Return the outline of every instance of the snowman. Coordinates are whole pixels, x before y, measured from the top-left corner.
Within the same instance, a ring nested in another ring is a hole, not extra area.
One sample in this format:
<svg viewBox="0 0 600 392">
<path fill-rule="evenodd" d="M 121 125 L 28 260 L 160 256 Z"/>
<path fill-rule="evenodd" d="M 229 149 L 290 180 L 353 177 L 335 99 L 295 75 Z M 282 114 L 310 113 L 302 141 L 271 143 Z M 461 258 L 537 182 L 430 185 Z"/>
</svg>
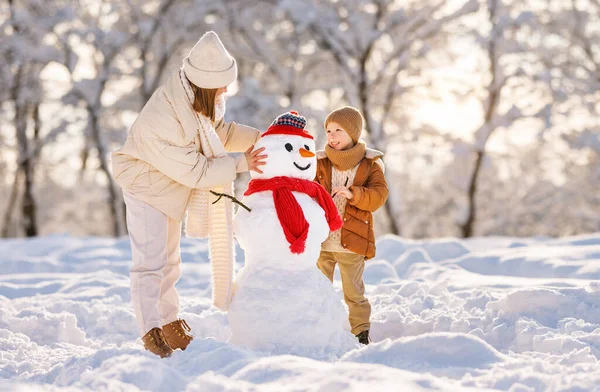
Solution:
<svg viewBox="0 0 600 392">
<path fill-rule="evenodd" d="M 228 316 L 232 333 L 229 342 L 262 351 L 320 357 L 334 358 L 358 345 L 350 333 L 346 312 L 330 282 L 316 267 L 322 243 L 330 232 L 341 227 L 342 223 L 332 199 L 322 186 L 313 181 L 316 173 L 315 143 L 312 136 L 305 130 L 306 119 L 293 111 L 279 116 L 255 144 L 255 149 L 265 147 L 266 163 L 261 169 L 263 173 L 251 172 L 251 180 L 241 202 L 251 210 L 240 208 L 234 220 L 234 230 L 238 242 L 245 252 L 245 264 L 235 278 L 235 290 Z"/>
</svg>

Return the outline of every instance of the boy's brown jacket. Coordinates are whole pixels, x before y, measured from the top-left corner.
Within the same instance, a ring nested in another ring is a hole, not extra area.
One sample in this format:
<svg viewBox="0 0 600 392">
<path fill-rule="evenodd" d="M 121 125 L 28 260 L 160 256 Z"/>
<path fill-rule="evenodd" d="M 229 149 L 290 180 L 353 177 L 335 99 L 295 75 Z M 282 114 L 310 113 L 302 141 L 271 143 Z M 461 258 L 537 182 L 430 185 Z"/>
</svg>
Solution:
<svg viewBox="0 0 600 392">
<path fill-rule="evenodd" d="M 367 148 L 365 156 L 359 164 L 353 183 L 349 187 L 353 194 L 353 199 L 347 202 L 343 216 L 343 225 L 341 235 L 342 246 L 355 253 L 364 255 L 366 260 L 375 257 L 375 238 L 373 230 L 373 220 L 372 213 L 382 206 L 386 201 L 388 194 L 387 184 L 384 175 L 384 166 L 380 158 L 383 154 L 378 151 Z M 317 170 L 315 180 L 331 194 L 332 163 L 323 151 L 317 151 Z"/>
</svg>

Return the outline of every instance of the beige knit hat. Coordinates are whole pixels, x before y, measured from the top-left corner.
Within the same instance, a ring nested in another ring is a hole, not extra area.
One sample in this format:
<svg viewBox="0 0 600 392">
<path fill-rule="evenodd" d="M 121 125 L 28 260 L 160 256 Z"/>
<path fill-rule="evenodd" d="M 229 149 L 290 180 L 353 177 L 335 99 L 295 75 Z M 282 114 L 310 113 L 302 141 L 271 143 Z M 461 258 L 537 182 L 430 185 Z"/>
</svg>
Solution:
<svg viewBox="0 0 600 392">
<path fill-rule="evenodd" d="M 234 82 L 237 78 L 237 65 L 235 60 L 228 52 L 217 35 L 214 31 L 209 31 L 202 36 L 192 49 L 189 54 L 183 61 L 183 69 L 188 79 L 195 85 L 202 88 L 212 89 L 224 87 Z"/>
<path fill-rule="evenodd" d="M 360 112 L 355 108 L 350 106 L 346 106 L 335 110 L 330 113 L 325 120 L 325 129 L 330 122 L 335 122 L 341 125 L 344 130 L 348 133 L 355 145 L 357 143 L 361 135 L 363 124 L 363 118 Z"/>
</svg>

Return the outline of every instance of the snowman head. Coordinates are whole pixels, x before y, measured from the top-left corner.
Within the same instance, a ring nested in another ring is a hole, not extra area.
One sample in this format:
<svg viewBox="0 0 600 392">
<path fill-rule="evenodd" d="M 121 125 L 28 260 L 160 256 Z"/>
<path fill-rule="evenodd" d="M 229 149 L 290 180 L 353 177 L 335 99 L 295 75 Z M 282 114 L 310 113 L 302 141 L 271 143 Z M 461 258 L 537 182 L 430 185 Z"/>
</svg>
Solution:
<svg viewBox="0 0 600 392">
<path fill-rule="evenodd" d="M 250 173 L 252 178 L 261 179 L 266 179 L 279 176 L 285 176 L 310 180 L 314 180 L 316 173 L 315 139 L 304 128 L 306 124 L 306 119 L 293 110 L 277 117 L 255 145 L 255 149 L 265 147 L 264 154 L 268 155 L 265 165 L 260 167 L 262 174 L 252 171 Z"/>
</svg>

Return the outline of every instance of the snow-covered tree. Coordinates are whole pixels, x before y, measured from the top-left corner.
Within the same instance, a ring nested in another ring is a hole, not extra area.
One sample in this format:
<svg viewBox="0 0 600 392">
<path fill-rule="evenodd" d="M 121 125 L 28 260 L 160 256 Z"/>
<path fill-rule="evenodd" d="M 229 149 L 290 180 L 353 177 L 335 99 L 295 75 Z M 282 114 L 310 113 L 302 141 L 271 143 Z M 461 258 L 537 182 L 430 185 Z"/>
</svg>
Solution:
<svg viewBox="0 0 600 392">
<path fill-rule="evenodd" d="M 377 149 L 386 152 L 390 143 L 390 134 L 398 133 L 401 127 L 394 119 L 402 109 L 398 104 L 404 92 L 415 88 L 413 76 L 425 65 L 419 60 L 437 44 L 443 41 L 446 26 L 456 19 L 475 11 L 478 6 L 477 1 L 465 1 L 453 6 L 444 1 L 417 1 L 397 2 L 348 0 L 328 3 L 301 2 L 301 6 L 288 1 L 290 9 L 299 10 L 293 14 L 297 23 L 307 23 L 317 45 L 329 54 L 338 75 L 336 81 L 342 93 L 339 99 L 330 101 L 330 109 L 345 102 L 360 109 L 365 118 L 369 141 Z M 389 219 L 391 233 L 400 233 L 400 196 L 391 171 L 387 175 L 390 195 L 385 206 Z"/>
<path fill-rule="evenodd" d="M 108 202 L 111 213 L 112 226 L 114 235 L 124 234 L 124 226 L 119 218 L 119 201 L 115 184 L 110 172 L 108 160 L 109 148 L 107 144 L 108 135 L 102 130 L 106 114 L 104 102 L 111 82 L 118 82 L 122 74 L 116 62 L 121 53 L 126 52 L 134 34 L 132 26 L 134 26 L 132 15 L 135 3 L 126 1 L 101 1 L 99 2 L 80 2 L 76 11 L 78 16 L 77 27 L 70 32 L 69 41 L 78 47 L 78 51 L 87 51 L 86 64 L 89 74 L 85 76 L 71 74 L 72 80 L 72 89 L 64 98 L 64 102 L 84 110 L 87 116 L 87 122 L 84 133 L 84 141 L 81 153 L 81 171 L 86 171 L 91 153 L 97 159 L 100 171 L 104 174 L 108 192 Z"/>
<path fill-rule="evenodd" d="M 480 126 L 475 132 L 471 146 L 472 154 L 468 155 L 469 164 L 465 186 L 466 196 L 459 204 L 459 209 L 463 210 L 459 215 L 458 223 L 462 237 L 469 237 L 473 235 L 477 209 L 477 189 L 483 162 L 486 156 L 488 143 L 500 129 L 508 132 L 537 133 L 526 120 L 541 119 L 540 130 L 547 126 L 552 106 L 558 103 L 557 97 L 553 96 L 545 81 L 548 70 L 538 52 L 545 50 L 544 41 L 536 42 L 532 37 L 537 22 L 534 14 L 521 1 L 503 0 L 487 0 L 482 8 L 486 15 L 485 20 L 475 32 L 478 41 L 482 47 L 487 65 L 484 89 L 475 92 L 481 97 L 483 118 Z"/>
<path fill-rule="evenodd" d="M 264 129 L 281 111 L 298 110 L 309 119 L 308 129 L 316 136 L 318 147 L 324 145 L 323 119 L 330 110 L 349 103 L 365 114 L 368 144 L 384 151 L 390 194 L 386 208 L 378 211 L 376 233 L 393 232 L 412 237 L 485 234 L 527 235 L 536 234 L 561 235 L 597 230 L 600 180 L 598 80 L 600 19 L 598 0 L 488 0 L 427 1 L 339 0 L 234 0 L 223 2 L 204 0 L 134 0 L 66 1 L 14 0 L 0 4 L 0 52 L 8 65 L 0 69 L 0 116 L 1 228 L 3 236 L 68 231 L 79 234 L 114 235 L 125 234 L 123 201 L 109 171 L 109 153 L 121 145 L 138 112 L 161 83 L 181 66 L 182 59 L 205 31 L 215 29 L 238 63 L 237 93 L 228 99 L 227 119 Z M 241 176 L 239 191 L 248 177 Z"/>
<path fill-rule="evenodd" d="M 38 234 L 36 201 L 34 195 L 35 167 L 43 146 L 54 139 L 56 133 L 64 130 L 61 125 L 43 135 L 40 117 L 40 108 L 44 103 L 45 95 L 40 78 L 42 71 L 51 61 L 62 61 L 68 63 L 69 57 L 59 50 L 61 45 L 59 34 L 72 14 L 68 1 L 42 1 L 32 0 L 22 1 L 10 0 L 2 6 L 3 21 L 0 30 L 2 37 L 0 47 L 6 66 L 2 68 L 1 87 L 3 108 L 7 108 L 12 115 L 12 127 L 15 137 L 16 161 L 15 170 L 12 176 L 12 184 L 4 214 L 2 236 L 13 235 L 22 232 L 27 236 L 34 236 Z"/>
</svg>

